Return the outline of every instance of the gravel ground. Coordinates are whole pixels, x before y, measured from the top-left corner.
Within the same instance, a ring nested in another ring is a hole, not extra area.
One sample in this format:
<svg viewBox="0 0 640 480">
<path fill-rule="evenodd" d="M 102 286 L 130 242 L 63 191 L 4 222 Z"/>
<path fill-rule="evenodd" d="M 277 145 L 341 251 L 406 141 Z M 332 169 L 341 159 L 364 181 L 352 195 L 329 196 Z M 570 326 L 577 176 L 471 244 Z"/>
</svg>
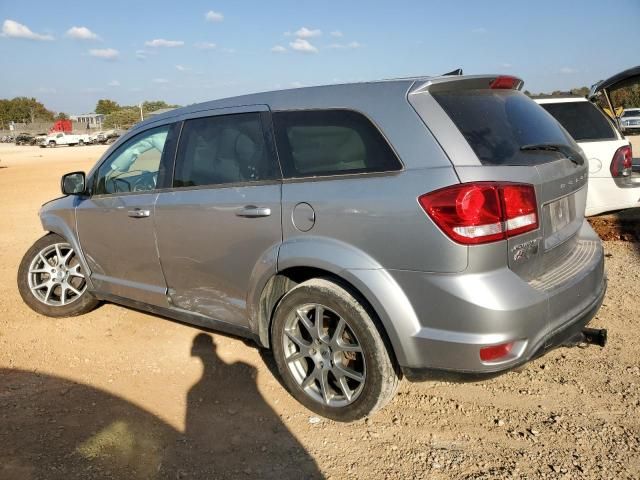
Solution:
<svg viewBox="0 0 640 480">
<path fill-rule="evenodd" d="M 609 329 L 608 347 L 559 349 L 513 372 L 479 383 L 428 382 L 413 384 L 403 381 L 395 401 L 372 418 L 346 425 L 318 418 L 295 402 L 278 382 L 270 355 L 238 339 L 112 305 L 105 305 L 83 317 L 57 320 L 45 318 L 30 311 L 19 298 L 14 277 L 22 254 L 41 233 L 36 213 L 41 203 L 57 195 L 60 173 L 89 168 L 104 149 L 100 147 L 45 149 L 0 145 L 0 203 L 4 207 L 0 222 L 0 479 L 151 478 L 460 478 L 471 479 L 516 478 L 640 478 L 640 342 L 637 334 L 640 311 L 636 293 L 640 278 L 640 243 L 616 240 L 604 242 L 609 286 L 605 302 L 592 325 Z"/>
</svg>

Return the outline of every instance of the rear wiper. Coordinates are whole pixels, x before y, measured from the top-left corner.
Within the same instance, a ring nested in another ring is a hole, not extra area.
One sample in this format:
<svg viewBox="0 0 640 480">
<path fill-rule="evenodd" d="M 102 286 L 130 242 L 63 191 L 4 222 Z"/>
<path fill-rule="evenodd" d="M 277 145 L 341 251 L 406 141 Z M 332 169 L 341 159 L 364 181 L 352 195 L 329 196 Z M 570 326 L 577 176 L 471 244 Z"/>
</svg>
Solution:
<svg viewBox="0 0 640 480">
<path fill-rule="evenodd" d="M 564 155 L 568 159 L 577 165 L 584 165 L 584 160 L 581 154 L 568 145 L 547 143 L 542 143 L 540 144 L 532 144 L 524 145 L 519 149 L 522 151 L 549 151 L 558 152 Z"/>
</svg>

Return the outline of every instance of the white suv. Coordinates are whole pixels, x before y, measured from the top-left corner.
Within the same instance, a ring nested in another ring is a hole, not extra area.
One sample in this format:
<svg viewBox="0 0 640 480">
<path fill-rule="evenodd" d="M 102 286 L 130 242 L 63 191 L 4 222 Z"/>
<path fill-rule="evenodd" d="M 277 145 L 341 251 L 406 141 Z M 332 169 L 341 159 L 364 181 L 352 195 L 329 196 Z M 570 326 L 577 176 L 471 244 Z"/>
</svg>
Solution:
<svg viewBox="0 0 640 480">
<path fill-rule="evenodd" d="M 606 115 L 595 105 L 583 97 L 568 97 L 538 98 L 534 100 L 551 114 L 571 135 L 583 150 L 589 163 L 589 177 L 587 203 L 585 215 L 590 216 L 610 211 L 640 206 L 640 175 L 632 173 L 632 150 L 629 141 L 624 138 Z"/>
<path fill-rule="evenodd" d="M 620 118 L 620 123 L 621 129 L 624 134 L 640 133 L 640 108 L 626 108 Z"/>
</svg>

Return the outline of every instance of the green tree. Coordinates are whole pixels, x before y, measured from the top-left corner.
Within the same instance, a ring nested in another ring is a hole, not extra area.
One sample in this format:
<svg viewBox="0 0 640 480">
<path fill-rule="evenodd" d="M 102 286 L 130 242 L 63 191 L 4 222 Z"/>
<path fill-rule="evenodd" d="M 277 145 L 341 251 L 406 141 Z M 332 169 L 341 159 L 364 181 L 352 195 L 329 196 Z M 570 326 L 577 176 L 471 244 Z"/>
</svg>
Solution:
<svg viewBox="0 0 640 480">
<path fill-rule="evenodd" d="M 52 121 L 54 116 L 52 111 L 47 110 L 45 106 L 34 98 L 24 97 L 17 97 L 10 100 L 4 100 L 0 101 L 0 122 L 5 125 L 12 121 L 19 122 L 32 123 L 36 121 Z"/>
<path fill-rule="evenodd" d="M 100 114 L 108 115 L 121 109 L 117 102 L 107 99 L 100 99 L 97 103 L 95 109 L 95 113 Z"/>
<path fill-rule="evenodd" d="M 140 121 L 140 110 L 136 107 L 125 107 L 111 113 L 106 116 L 103 125 L 106 128 L 113 128 L 128 129 L 136 123 Z"/>
<path fill-rule="evenodd" d="M 67 120 L 69 119 L 69 115 L 63 112 L 60 112 L 56 115 L 55 120 Z"/>
<path fill-rule="evenodd" d="M 629 85 L 618 89 L 612 92 L 611 97 L 612 102 L 615 108 L 621 106 L 625 108 L 636 108 L 640 107 L 640 84 Z"/>
<path fill-rule="evenodd" d="M 589 94 L 590 90 L 590 88 L 585 86 L 571 89 L 570 92 L 573 95 L 582 96 L 580 97 L 585 97 Z"/>
<path fill-rule="evenodd" d="M 156 101 L 144 101 L 142 104 L 143 112 L 146 113 L 154 112 L 154 111 L 167 108 L 175 108 L 179 105 L 171 105 L 164 101 Z"/>
</svg>

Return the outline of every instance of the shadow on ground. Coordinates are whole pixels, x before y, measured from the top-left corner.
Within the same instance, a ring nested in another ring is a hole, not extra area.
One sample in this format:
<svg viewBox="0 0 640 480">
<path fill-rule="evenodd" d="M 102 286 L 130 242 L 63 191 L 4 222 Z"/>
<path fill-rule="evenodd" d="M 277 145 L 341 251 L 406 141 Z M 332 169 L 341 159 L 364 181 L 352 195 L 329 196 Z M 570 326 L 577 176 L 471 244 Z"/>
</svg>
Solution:
<svg viewBox="0 0 640 480">
<path fill-rule="evenodd" d="M 322 478 L 314 460 L 288 430 L 279 417 L 265 402 L 256 386 L 254 367 L 241 362 L 227 364 L 218 357 L 211 336 L 200 332 L 194 339 L 191 354 L 202 359 L 204 370 L 202 378 L 187 393 L 186 432 L 180 432 L 148 412 L 122 399 L 100 390 L 57 377 L 18 370 L 0 369 L 0 477 L 14 480 L 31 479 L 93 479 L 100 478 L 133 479 L 252 478 Z"/>
</svg>

